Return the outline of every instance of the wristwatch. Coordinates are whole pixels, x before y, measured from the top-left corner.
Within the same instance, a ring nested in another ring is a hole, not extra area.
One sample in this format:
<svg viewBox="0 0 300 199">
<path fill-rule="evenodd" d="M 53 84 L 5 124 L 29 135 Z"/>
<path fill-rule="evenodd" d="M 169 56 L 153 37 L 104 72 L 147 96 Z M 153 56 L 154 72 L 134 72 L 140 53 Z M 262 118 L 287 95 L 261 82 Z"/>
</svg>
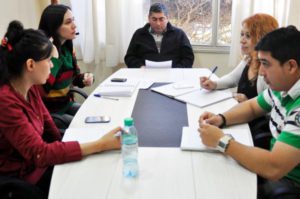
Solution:
<svg viewBox="0 0 300 199">
<path fill-rule="evenodd" d="M 227 149 L 230 141 L 235 139 L 233 137 L 231 134 L 226 134 L 222 137 L 221 137 L 217 146 L 217 150 L 218 150 L 223 153 L 226 152 Z"/>
</svg>

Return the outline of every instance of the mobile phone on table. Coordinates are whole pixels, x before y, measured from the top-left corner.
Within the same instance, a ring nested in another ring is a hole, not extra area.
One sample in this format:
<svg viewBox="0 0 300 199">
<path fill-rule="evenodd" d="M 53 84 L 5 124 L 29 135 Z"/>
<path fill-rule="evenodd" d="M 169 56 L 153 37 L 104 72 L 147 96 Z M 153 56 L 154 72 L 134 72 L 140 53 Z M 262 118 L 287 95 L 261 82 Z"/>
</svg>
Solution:
<svg viewBox="0 0 300 199">
<path fill-rule="evenodd" d="M 126 82 L 127 80 L 127 78 L 113 78 L 112 77 L 111 82 Z"/>
<path fill-rule="evenodd" d="M 85 118 L 85 123 L 106 123 L 110 122 L 110 117 L 108 116 L 89 116 Z"/>
</svg>

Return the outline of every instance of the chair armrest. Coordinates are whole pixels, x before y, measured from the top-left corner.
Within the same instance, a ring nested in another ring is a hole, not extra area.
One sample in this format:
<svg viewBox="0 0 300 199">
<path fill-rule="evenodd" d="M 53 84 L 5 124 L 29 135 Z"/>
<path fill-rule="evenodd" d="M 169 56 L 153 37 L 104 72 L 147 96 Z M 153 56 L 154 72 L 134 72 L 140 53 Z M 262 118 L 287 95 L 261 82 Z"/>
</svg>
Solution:
<svg viewBox="0 0 300 199">
<path fill-rule="evenodd" d="M 67 122 L 65 118 L 60 115 L 55 113 L 51 113 L 51 115 L 54 121 L 58 121 L 59 122 L 67 128 L 69 124 L 68 120 Z"/>
<path fill-rule="evenodd" d="M 263 132 L 261 133 L 260 133 L 256 135 L 255 135 L 253 139 L 256 140 L 267 139 L 271 139 L 272 138 L 272 134 L 269 132 Z"/>
<path fill-rule="evenodd" d="M 272 134 L 269 132 L 261 132 L 259 133 L 254 136 L 253 135 L 253 140 L 254 146 L 268 150 L 270 150 L 270 143 L 272 138 Z"/>
<path fill-rule="evenodd" d="M 86 99 L 88 96 L 88 95 L 85 91 L 81 89 L 76 87 L 71 87 L 73 88 L 70 88 L 69 92 L 72 93 L 76 93 L 80 95 L 84 98 Z"/>
<path fill-rule="evenodd" d="M 264 119 L 262 118 L 255 121 L 255 123 L 250 127 L 252 132 L 253 140 L 255 146 L 269 150 L 270 148 L 270 140 L 272 139 L 272 135 L 269 128 L 269 120 L 268 116 Z"/>
<path fill-rule="evenodd" d="M 45 198 L 44 194 L 42 192 L 39 188 L 20 179 L 13 177 L 6 176 L 0 175 L 0 198 L 22 199 L 28 199 L 26 198 L 36 199 L 40 199 Z"/>
<path fill-rule="evenodd" d="M 288 198 L 295 198 L 295 199 L 300 197 L 300 188 L 292 186 L 290 186 L 286 184 L 278 182 L 279 183 L 272 183 L 272 185 L 269 189 L 267 193 L 267 198 L 275 199 L 279 199 L 283 197 L 284 196 L 291 196 Z"/>
</svg>

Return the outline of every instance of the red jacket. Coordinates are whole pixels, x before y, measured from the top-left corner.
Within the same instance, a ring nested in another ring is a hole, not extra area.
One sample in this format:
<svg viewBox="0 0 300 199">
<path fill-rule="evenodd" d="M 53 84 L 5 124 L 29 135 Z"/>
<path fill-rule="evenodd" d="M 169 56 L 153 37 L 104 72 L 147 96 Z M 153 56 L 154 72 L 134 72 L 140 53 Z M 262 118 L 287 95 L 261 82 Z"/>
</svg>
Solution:
<svg viewBox="0 0 300 199">
<path fill-rule="evenodd" d="M 23 96 L 18 93 L 9 85 L 3 85 L 0 89 L 0 170 L 0 174 L 14 176 L 22 178 L 31 183 L 36 183 L 40 178 L 45 170 L 48 166 L 72 161 L 80 160 L 82 157 L 79 142 L 60 142 L 61 137 L 49 113 L 43 103 L 39 94 L 37 87 L 33 87 L 29 90 L 28 95 L 29 101 L 26 101 Z"/>
</svg>

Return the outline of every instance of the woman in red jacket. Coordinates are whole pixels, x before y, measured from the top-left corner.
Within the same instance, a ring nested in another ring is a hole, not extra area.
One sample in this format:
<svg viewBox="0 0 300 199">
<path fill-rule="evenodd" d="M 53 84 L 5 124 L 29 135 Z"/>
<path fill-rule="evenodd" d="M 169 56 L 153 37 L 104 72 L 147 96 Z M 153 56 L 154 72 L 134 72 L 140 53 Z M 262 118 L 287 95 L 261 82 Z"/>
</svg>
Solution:
<svg viewBox="0 0 300 199">
<path fill-rule="evenodd" d="M 50 70 L 53 66 L 51 59 L 53 49 L 53 45 L 46 36 L 41 31 L 30 29 L 24 29 L 21 23 L 17 21 L 13 21 L 9 25 L 8 29 L 1 43 L 0 50 L 0 108 L 1 112 L 0 117 L 0 175 L 14 176 L 36 185 L 43 189 L 46 196 L 49 188 L 51 174 L 46 179 L 44 174 L 51 173 L 51 166 L 67 162 L 80 160 L 84 156 L 102 151 L 120 148 L 120 140 L 113 135 L 122 129 L 116 128 L 105 135 L 101 138 L 93 142 L 81 144 L 76 141 L 68 142 L 61 142 L 61 137 L 48 111 L 44 105 L 36 85 L 44 84 L 49 76 Z"/>
</svg>

